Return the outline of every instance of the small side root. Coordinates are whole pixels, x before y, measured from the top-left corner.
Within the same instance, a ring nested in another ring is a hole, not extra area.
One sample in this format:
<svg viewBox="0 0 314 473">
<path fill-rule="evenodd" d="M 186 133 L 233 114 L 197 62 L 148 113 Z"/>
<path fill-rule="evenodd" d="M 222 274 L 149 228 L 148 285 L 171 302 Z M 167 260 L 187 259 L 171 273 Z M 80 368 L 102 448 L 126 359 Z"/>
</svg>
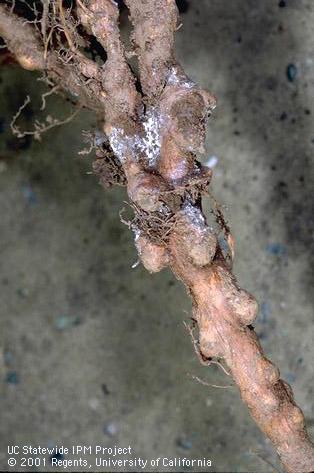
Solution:
<svg viewBox="0 0 314 473">
<path fill-rule="evenodd" d="M 204 386 L 216 388 L 221 389 L 225 389 L 234 388 L 234 385 L 218 385 L 209 383 L 195 375 L 193 375 L 189 373 L 187 373 L 188 376 L 199 383 Z"/>
<path fill-rule="evenodd" d="M 103 142 L 101 148 L 97 143 L 97 137 L 90 134 L 88 138 L 90 142 L 90 148 L 83 150 L 78 154 L 85 155 L 92 151 L 92 149 L 96 149 L 96 159 L 93 163 L 93 171 L 99 178 L 100 183 L 106 188 L 109 188 L 114 185 L 125 186 L 127 182 L 125 174 L 121 164 L 105 141 Z"/>
<path fill-rule="evenodd" d="M 28 135 L 30 136 L 34 136 L 35 139 L 39 141 L 41 140 L 41 135 L 54 128 L 71 122 L 80 111 L 82 107 L 77 107 L 69 116 L 62 120 L 53 117 L 48 114 L 45 122 L 41 122 L 36 120 L 34 124 L 34 130 L 21 130 L 19 126 L 18 127 L 16 123 L 20 116 L 22 112 L 31 101 L 30 97 L 28 95 L 23 103 L 13 117 L 10 126 L 12 131 L 18 138 L 22 138 Z M 54 92 L 50 91 L 45 94 L 43 94 L 42 99 L 43 100 L 42 107 L 45 105 L 45 96 L 49 95 Z"/>
<path fill-rule="evenodd" d="M 227 376 L 231 376 L 231 375 L 219 360 L 211 358 L 205 358 L 203 354 L 202 354 L 199 346 L 199 342 L 194 336 L 194 332 L 196 324 L 196 320 L 195 322 L 193 318 L 193 322 L 192 326 L 188 325 L 185 321 L 183 323 L 191 338 L 194 349 L 195 352 L 200 362 L 203 366 L 207 366 L 207 367 L 213 364 L 219 366 L 219 367 Z"/>
<path fill-rule="evenodd" d="M 127 204 L 134 210 L 134 216 L 130 224 L 132 229 L 135 229 L 143 235 L 147 236 L 151 242 L 160 245 L 167 245 L 169 240 L 170 235 L 176 223 L 176 215 L 171 212 L 166 206 L 163 210 L 162 213 L 158 211 L 154 212 L 147 212 L 142 209 L 133 202 Z"/>
</svg>

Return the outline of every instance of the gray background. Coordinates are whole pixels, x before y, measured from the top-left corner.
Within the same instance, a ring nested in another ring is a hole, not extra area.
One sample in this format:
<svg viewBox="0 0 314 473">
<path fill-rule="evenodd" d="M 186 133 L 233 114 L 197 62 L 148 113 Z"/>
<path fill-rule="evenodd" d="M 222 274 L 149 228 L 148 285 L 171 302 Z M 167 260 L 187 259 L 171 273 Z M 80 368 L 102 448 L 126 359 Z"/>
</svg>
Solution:
<svg viewBox="0 0 314 473">
<path fill-rule="evenodd" d="M 135 455 L 148 459 L 163 456 L 212 459 L 216 472 L 275 472 L 269 462 L 280 468 L 270 445 L 251 420 L 235 389 L 216 389 L 200 385 L 189 375 L 197 375 L 213 384 L 229 384 L 228 378 L 215 368 L 207 369 L 199 365 L 183 323 L 190 315 L 190 303 L 183 289 L 167 270 L 151 277 L 142 267 L 130 269 L 137 257 L 130 231 L 119 222 L 119 212 L 126 197 L 125 191 L 117 188 L 104 192 L 90 172 L 91 156 L 83 159 L 76 154 L 83 147 L 81 131 L 93 127 L 93 117 L 85 111 L 71 123 L 46 134 L 40 143 L 33 140 L 18 140 L 11 135 L 8 123 L 28 93 L 33 99 L 18 123 L 30 129 L 35 119 L 47 115 L 65 117 L 72 108 L 57 97 L 50 98 L 45 112 L 40 112 L 40 94 L 43 88 L 36 75 L 2 63 L 0 73 L 0 201 L 1 205 L 0 234 L 1 388 L 0 392 L 1 472 L 7 469 L 6 444 L 31 445 L 131 445 Z M 242 286 L 257 296 L 261 311 L 255 325 L 266 352 L 280 367 L 282 375 L 292 386 L 313 433 L 313 239 L 313 163 L 314 7 L 310 0 L 287 0 L 281 8 L 277 0 L 251 1 L 192 0 L 181 18 L 183 25 L 177 35 L 177 55 L 191 78 L 218 96 L 218 106 L 209 124 L 205 159 L 213 155 L 218 157 L 212 189 L 224 207 L 237 241 L 235 271 Z M 286 69 L 290 62 L 296 66 L 297 74 L 293 82 L 288 81 Z"/>
</svg>

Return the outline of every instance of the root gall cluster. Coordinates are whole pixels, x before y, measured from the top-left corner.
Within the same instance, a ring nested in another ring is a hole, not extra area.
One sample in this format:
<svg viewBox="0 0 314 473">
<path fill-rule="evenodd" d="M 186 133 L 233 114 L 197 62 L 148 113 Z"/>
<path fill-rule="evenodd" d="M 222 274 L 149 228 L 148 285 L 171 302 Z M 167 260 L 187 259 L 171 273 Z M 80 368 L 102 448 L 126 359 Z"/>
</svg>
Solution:
<svg viewBox="0 0 314 473">
<path fill-rule="evenodd" d="M 28 2 L 4 0 L 0 6 L 0 34 L 22 67 L 26 69 L 43 71 L 51 90 L 64 90 L 78 106 L 88 108 L 95 113 L 104 139 L 98 144 L 92 143 L 91 149 L 96 148 L 96 159 L 92 168 L 105 188 L 114 184 L 126 185 L 134 217 L 127 223 L 135 235 L 135 244 L 140 260 L 149 272 L 155 273 L 168 266 L 185 286 L 193 301 L 193 317 L 198 326 L 199 338 L 197 344 L 202 360 L 218 358 L 224 361 L 239 388 L 242 397 L 255 421 L 272 442 L 286 470 L 295 473 L 309 473 L 314 471 L 314 448 L 305 430 L 303 413 L 296 405 L 290 387 L 280 379 L 279 371 L 265 356 L 252 326 L 258 311 L 256 299 L 239 286 L 231 270 L 234 253 L 234 240 L 220 208 L 215 204 L 212 211 L 223 232 L 229 255 L 229 260 L 215 231 L 207 223 L 202 210 L 202 199 L 208 192 L 212 171 L 198 163 L 197 154 L 203 152 L 207 120 L 216 105 L 215 97 L 200 88 L 188 78 L 176 60 L 174 52 L 174 35 L 178 25 L 178 13 L 175 0 L 125 0 L 133 27 L 131 54 L 136 56 L 138 64 L 138 78 L 131 70 L 119 30 L 119 12 L 117 3 L 111 0 L 78 0 L 70 4 L 61 0 L 34 2 L 30 21 L 17 13 L 16 5 L 24 5 Z M 86 53 L 91 36 L 104 52 L 95 61 Z M 42 5 L 37 11 L 36 3 Z"/>
</svg>

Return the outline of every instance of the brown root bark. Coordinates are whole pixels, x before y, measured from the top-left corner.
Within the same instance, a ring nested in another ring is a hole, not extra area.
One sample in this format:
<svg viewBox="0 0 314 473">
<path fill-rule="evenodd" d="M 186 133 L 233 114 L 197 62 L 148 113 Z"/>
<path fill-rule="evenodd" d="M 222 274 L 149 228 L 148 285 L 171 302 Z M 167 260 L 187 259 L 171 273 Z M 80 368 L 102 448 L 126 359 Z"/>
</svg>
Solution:
<svg viewBox="0 0 314 473">
<path fill-rule="evenodd" d="M 129 224 L 135 234 L 135 242 L 142 264 L 151 272 L 156 272 L 168 265 L 185 286 L 193 301 L 193 317 L 197 323 L 199 332 L 199 354 L 202 360 L 223 359 L 239 388 L 242 398 L 260 429 L 270 438 L 286 470 L 290 472 L 308 473 L 314 471 L 314 448 L 306 432 L 302 412 L 295 403 L 290 386 L 280 378 L 279 371 L 265 356 L 252 326 L 258 311 L 256 299 L 239 287 L 230 267 L 234 251 L 233 239 L 220 211 L 214 210 L 229 245 L 229 260 L 224 254 L 216 234 L 207 224 L 201 208 L 201 201 L 211 178 L 211 172 L 197 163 L 196 154 L 203 151 L 206 120 L 217 103 L 211 94 L 198 88 L 184 73 L 174 56 L 174 34 L 177 27 L 177 10 L 174 0 L 126 0 L 134 27 L 133 42 L 138 58 L 142 96 L 136 89 L 136 81 L 128 65 L 120 38 L 118 24 L 118 8 L 112 0 L 79 0 L 76 14 L 86 31 L 95 36 L 107 52 L 108 58 L 104 65 L 98 65 L 71 46 L 71 59 L 65 64 L 56 52 L 50 49 L 46 55 L 39 35 L 5 6 L 0 4 L 0 34 L 23 67 L 33 70 L 44 70 L 53 81 L 75 96 L 81 104 L 94 110 L 102 116 L 107 143 L 98 151 L 94 169 L 105 186 L 112 175 L 115 181 L 127 181 L 128 193 L 136 216 Z M 73 41 L 65 35 L 68 43 Z"/>
</svg>

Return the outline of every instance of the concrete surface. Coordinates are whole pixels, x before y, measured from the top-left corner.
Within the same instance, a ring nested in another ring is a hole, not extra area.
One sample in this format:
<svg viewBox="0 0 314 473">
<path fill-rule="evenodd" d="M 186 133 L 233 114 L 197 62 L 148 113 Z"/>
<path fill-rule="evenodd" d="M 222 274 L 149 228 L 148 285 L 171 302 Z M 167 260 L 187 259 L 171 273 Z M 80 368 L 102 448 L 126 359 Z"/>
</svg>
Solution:
<svg viewBox="0 0 314 473">
<path fill-rule="evenodd" d="M 140 267 L 130 270 L 136 256 L 130 232 L 120 223 L 118 214 L 126 197 L 124 190 L 114 189 L 105 193 L 90 174 L 90 159 L 76 156 L 82 146 L 81 131 L 93 126 L 91 115 L 83 113 L 70 124 L 47 133 L 40 143 L 30 140 L 19 141 L 11 135 L 8 122 L 29 93 L 33 100 L 20 124 L 29 128 L 40 113 L 40 85 L 32 74 L 11 66 L 0 68 L 0 176 L 1 210 L 0 233 L 1 388 L 0 392 L 1 472 L 7 469 L 7 445 L 71 446 L 76 445 L 131 446 L 135 455 L 149 460 L 157 457 L 206 458 L 213 460 L 213 467 L 193 471 L 260 472 L 282 471 L 271 447 L 251 420 L 235 388 L 219 389 L 202 386 L 190 378 L 195 374 L 210 383 L 226 385 L 230 380 L 217 369 L 200 367 L 182 322 L 189 317 L 190 304 L 182 288 L 167 271 L 151 277 Z M 218 96 L 218 107 L 209 125 L 206 156 L 217 156 L 213 188 L 216 197 L 224 204 L 237 241 L 236 273 L 242 286 L 257 296 L 261 308 L 256 328 L 266 352 L 280 367 L 282 375 L 292 386 L 313 434 L 313 352 L 313 171 L 314 129 L 313 124 L 314 56 L 314 4 L 309 0 L 264 1 L 240 0 L 225 3 L 218 0 L 190 0 L 182 17 L 183 26 L 177 34 L 178 57 L 192 78 Z M 65 117 L 71 109 L 59 99 L 50 97 L 47 114 Z M 52 468 L 47 454 L 45 471 L 73 471 Z M 42 471 L 41 467 L 28 466 L 27 471 Z M 18 465 L 9 471 L 26 470 Z M 179 466 L 167 471 L 183 471 Z"/>
</svg>

